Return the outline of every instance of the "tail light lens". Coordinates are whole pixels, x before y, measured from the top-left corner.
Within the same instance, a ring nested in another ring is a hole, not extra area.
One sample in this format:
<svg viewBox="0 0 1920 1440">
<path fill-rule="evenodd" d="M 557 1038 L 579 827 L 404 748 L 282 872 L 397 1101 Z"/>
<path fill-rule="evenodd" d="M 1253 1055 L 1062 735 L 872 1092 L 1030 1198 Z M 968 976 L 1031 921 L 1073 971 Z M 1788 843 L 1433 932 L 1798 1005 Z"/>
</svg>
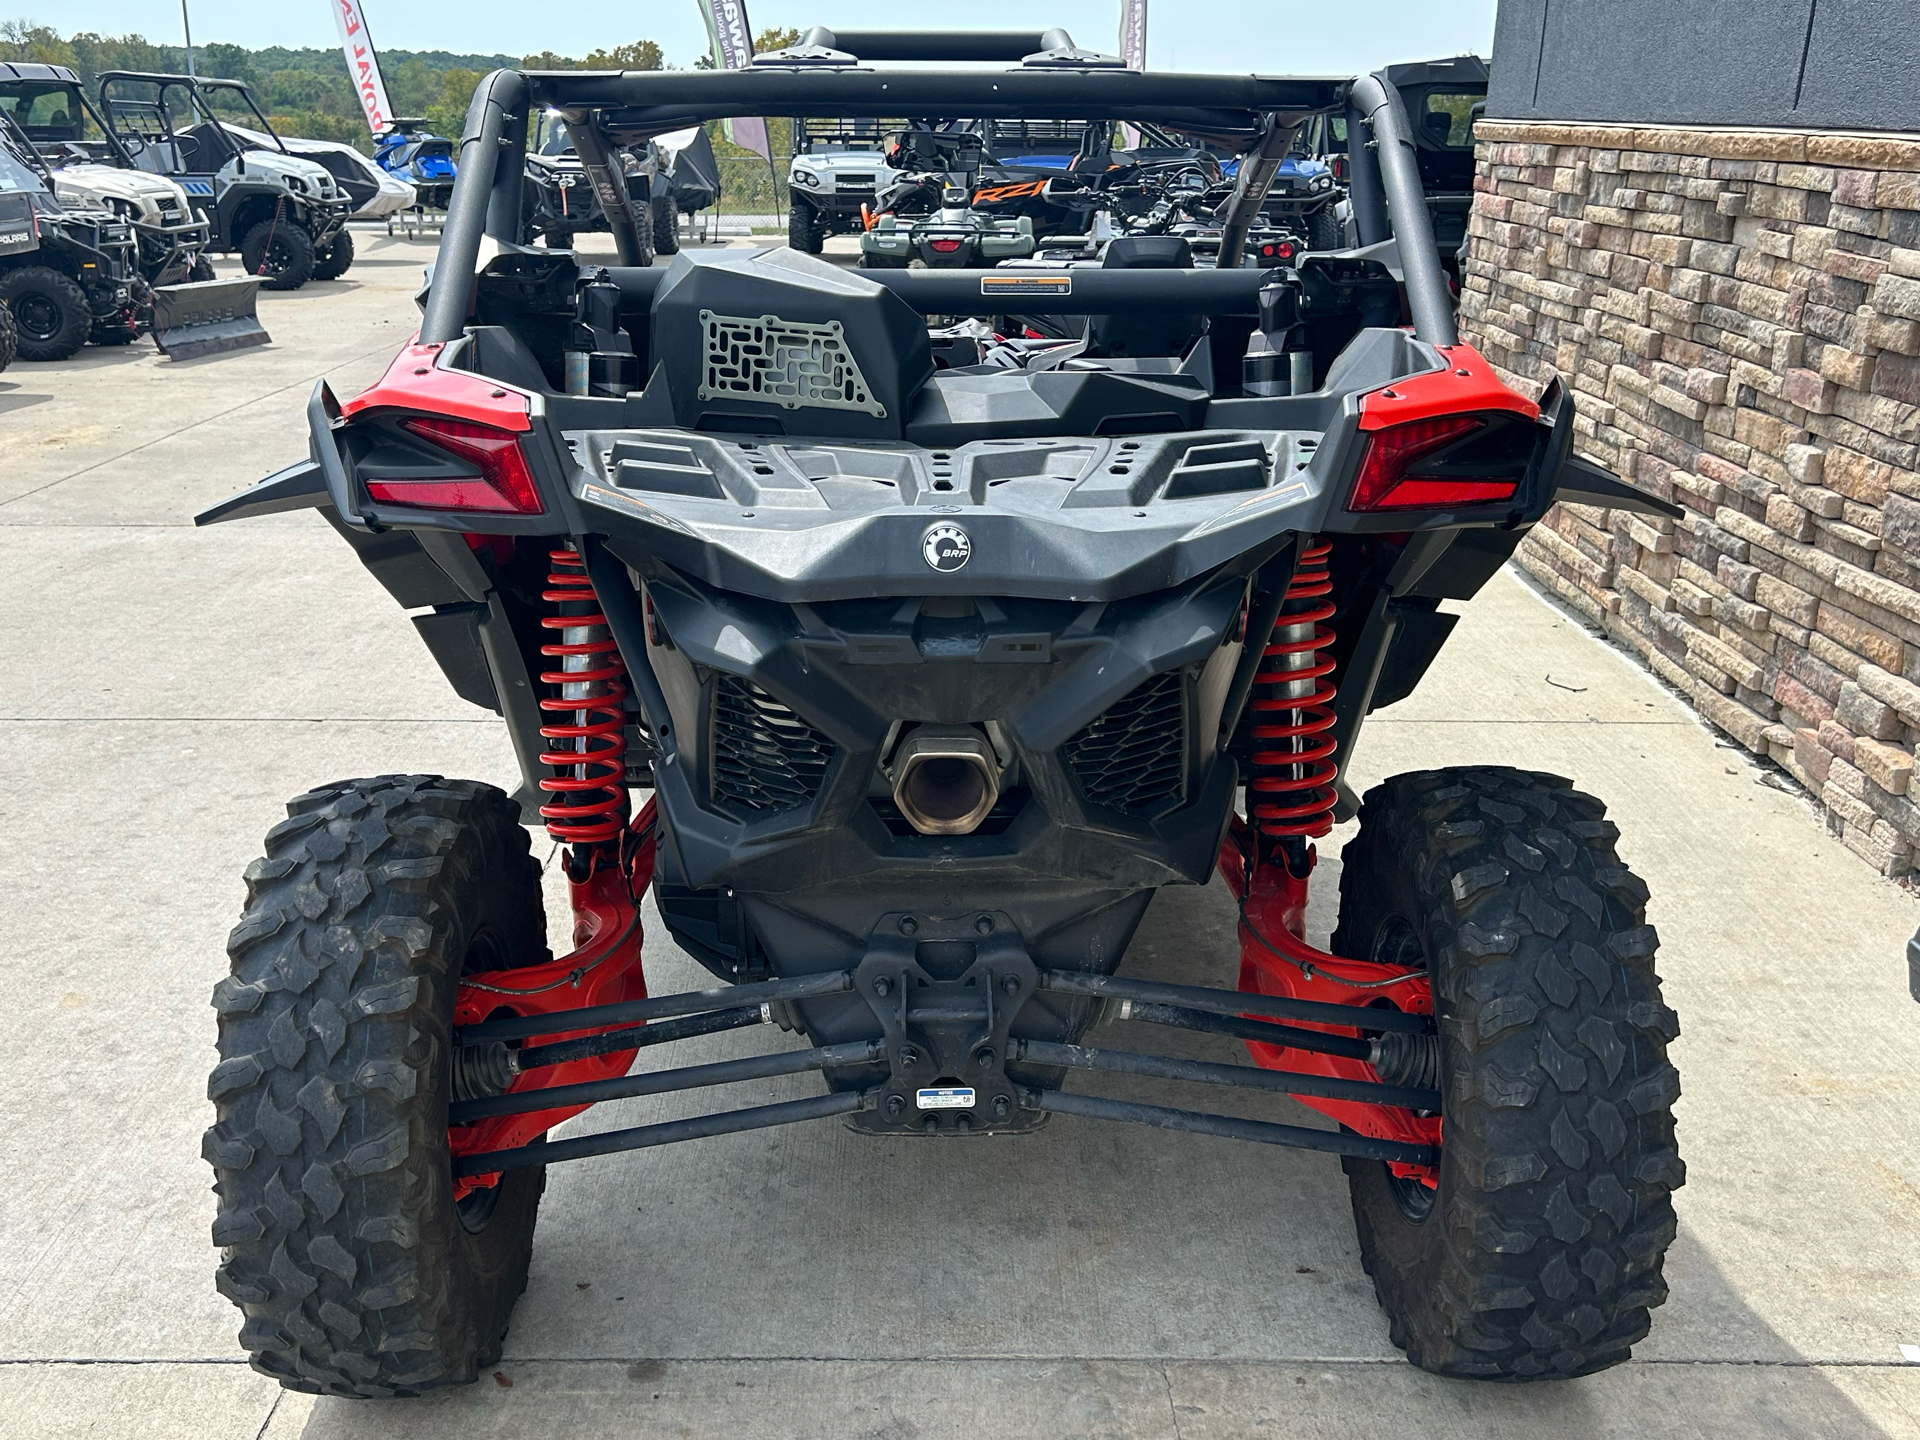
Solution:
<svg viewBox="0 0 1920 1440">
<path fill-rule="evenodd" d="M 958 239 L 932 239 L 929 243 L 930 248 L 936 252 L 944 254 L 953 253 L 959 250 L 962 242 Z"/>
<path fill-rule="evenodd" d="M 516 434 L 493 427 L 436 417 L 418 417 L 401 420 L 401 428 L 472 467 L 474 474 L 410 478 L 368 479 L 368 494 L 377 502 L 426 509 L 536 515 L 544 509 Z"/>
<path fill-rule="evenodd" d="M 1263 242 L 1259 248 L 1261 258 L 1270 261 L 1282 261 L 1291 260 L 1296 253 L 1294 245 L 1286 240 L 1276 242 Z"/>
<path fill-rule="evenodd" d="M 1441 416 L 1394 425 L 1371 432 L 1347 508 L 1354 512 L 1437 510 L 1512 500 L 1531 460 L 1534 426 L 1507 413 Z"/>
</svg>

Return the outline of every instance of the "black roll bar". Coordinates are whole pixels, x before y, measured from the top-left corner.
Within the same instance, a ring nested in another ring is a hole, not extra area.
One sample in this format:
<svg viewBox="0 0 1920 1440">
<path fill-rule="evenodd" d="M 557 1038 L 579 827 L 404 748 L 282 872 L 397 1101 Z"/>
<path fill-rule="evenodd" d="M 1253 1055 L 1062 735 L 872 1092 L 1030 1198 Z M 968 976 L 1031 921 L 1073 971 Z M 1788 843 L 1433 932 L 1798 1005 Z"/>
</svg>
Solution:
<svg viewBox="0 0 1920 1440">
<path fill-rule="evenodd" d="M 1355 221 L 1358 244 L 1363 247 L 1374 245 L 1388 238 L 1391 232 L 1383 193 L 1381 189 L 1379 168 L 1373 152 L 1373 134 L 1365 116 L 1350 92 L 1346 107 L 1346 128 L 1349 169 L 1347 180 L 1349 202 Z"/>
<path fill-rule="evenodd" d="M 1407 294 L 1416 337 L 1435 346 L 1451 347 L 1459 341 L 1449 290 L 1439 256 L 1416 159 L 1416 146 L 1400 93 L 1382 73 L 1356 79 L 1349 96 L 1349 141 L 1353 136 L 1352 111 L 1357 106 L 1371 127 L 1376 143 L 1371 153 L 1376 159 L 1405 278 Z"/>
<path fill-rule="evenodd" d="M 1221 271 L 1235 270 L 1241 265 L 1250 228 L 1265 202 L 1272 182 L 1290 150 L 1299 128 L 1297 124 L 1283 124 L 1275 117 L 1270 119 L 1258 144 L 1241 162 L 1232 193 L 1217 213 L 1222 225 L 1216 266 Z"/>
<path fill-rule="evenodd" d="M 517 132 L 523 157 L 528 95 L 526 78 L 520 71 L 501 69 L 484 76 L 471 103 L 460 142 L 456 183 L 450 199 L 422 318 L 420 337 L 421 344 L 446 344 L 462 336 L 472 296 L 483 234 L 513 245 L 519 241 L 519 170 L 511 170 L 508 178 L 513 194 L 511 229 L 506 231 L 500 157 L 514 148 L 510 132 Z"/>
<path fill-rule="evenodd" d="M 1398 245 L 1416 338 L 1440 347 L 1459 343 L 1450 294 L 1433 237 L 1410 126 L 1398 91 L 1378 74 L 1350 82 L 1162 75 L 1097 70 L 1075 73 L 1069 87 L 1056 72 L 929 73 L 794 67 L 732 72 L 491 72 L 477 87 L 460 143 L 459 169 L 422 318 L 421 343 L 447 343 L 461 336 L 470 310 L 483 235 L 509 246 L 520 244 L 520 200 L 528 112 L 537 103 L 583 113 L 577 128 L 603 145 L 615 136 L 643 136 L 731 114 L 832 114 L 841 118 L 951 112 L 994 118 L 1160 119 L 1190 128 L 1260 133 L 1243 165 L 1247 195 L 1258 198 L 1273 145 L 1305 116 L 1347 104 L 1351 187 L 1362 244 L 1376 243 L 1389 228 Z M 1035 286 L 1027 301 L 985 285 L 982 272 L 940 271 L 870 272 L 922 313 L 993 313 L 1024 308 L 1062 314 L 1110 314 L 1177 306 L 1186 313 L 1250 313 L 1267 272 L 1225 268 L 1206 271 L 1048 271 L 1061 293 Z M 635 223 L 630 207 L 617 204 L 608 212 L 623 259 L 641 247 L 618 219 Z M 658 283 L 630 260 L 618 280 L 634 296 Z M 1228 109 L 1192 106 L 1195 92 Z M 623 190 L 621 176 L 594 178 Z M 996 271 L 1003 284 L 1020 271 Z"/>
</svg>

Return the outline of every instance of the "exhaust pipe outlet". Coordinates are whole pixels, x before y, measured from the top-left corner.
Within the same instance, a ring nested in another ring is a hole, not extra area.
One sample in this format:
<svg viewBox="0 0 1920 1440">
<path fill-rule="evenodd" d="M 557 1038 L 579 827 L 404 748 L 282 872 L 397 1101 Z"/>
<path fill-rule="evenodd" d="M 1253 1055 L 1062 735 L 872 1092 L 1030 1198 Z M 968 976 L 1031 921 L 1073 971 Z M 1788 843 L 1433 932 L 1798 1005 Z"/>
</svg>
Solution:
<svg viewBox="0 0 1920 1440">
<path fill-rule="evenodd" d="M 960 835 L 973 833 L 990 812 L 999 797 L 999 763 L 990 743 L 976 732 L 942 733 L 922 727 L 900 746 L 893 763 L 895 805 L 918 833 L 930 835 Z"/>
</svg>

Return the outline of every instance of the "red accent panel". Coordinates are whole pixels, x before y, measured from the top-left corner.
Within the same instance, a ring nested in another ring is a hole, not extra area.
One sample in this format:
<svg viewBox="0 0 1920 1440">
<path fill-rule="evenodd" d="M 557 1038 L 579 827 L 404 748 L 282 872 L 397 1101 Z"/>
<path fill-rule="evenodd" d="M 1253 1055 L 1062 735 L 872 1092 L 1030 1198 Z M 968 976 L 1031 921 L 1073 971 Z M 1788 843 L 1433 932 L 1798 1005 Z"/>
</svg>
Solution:
<svg viewBox="0 0 1920 1440">
<path fill-rule="evenodd" d="M 651 798 L 627 830 L 619 860 L 597 865 L 586 880 L 570 884 L 575 920 L 575 951 L 545 965 L 465 976 L 456 995 L 454 1022 L 459 1027 L 509 1015 L 526 1017 L 645 998 L 638 901 L 651 881 L 655 857 L 655 806 Z M 525 1114 L 494 1117 L 450 1130 L 450 1146 L 455 1157 L 520 1147 L 589 1107 L 570 1106 Z M 509 1094 L 623 1076 L 634 1061 L 637 1048 L 538 1069 L 517 1077 Z M 497 1182 L 498 1173 L 455 1179 L 455 1198 Z M 597 1034 L 612 1026 L 557 1032 L 532 1044 Z"/>
<path fill-rule="evenodd" d="M 342 415 L 349 418 L 376 410 L 403 410 L 450 417 L 515 432 L 531 430 L 529 395 L 470 373 L 439 366 L 443 345 L 410 343 L 396 358 L 379 381 L 341 406 Z"/>
<path fill-rule="evenodd" d="M 1294 878 L 1284 864 L 1248 863 L 1248 854 L 1257 852 L 1257 840 L 1236 817 L 1220 849 L 1219 870 L 1241 907 L 1241 961 L 1238 987 L 1242 992 L 1364 1007 L 1385 1004 L 1410 1013 L 1432 1014 L 1432 996 L 1424 974 L 1384 988 L 1360 988 L 1342 981 L 1380 981 L 1394 975 L 1393 967 L 1335 957 L 1304 942 L 1308 880 Z M 1442 1120 L 1394 1107 L 1310 1097 L 1296 1098 L 1362 1135 L 1425 1145 L 1441 1144 Z M 1249 1055 L 1264 1068 L 1374 1082 L 1380 1079 L 1369 1064 L 1355 1060 L 1248 1041 Z M 1290 1020 L 1289 1025 L 1357 1037 L 1361 1026 L 1345 1027 Z M 1394 1172 L 1436 1184 L 1437 1178 L 1429 1168 L 1394 1163 Z"/>
<path fill-rule="evenodd" d="M 1364 432 L 1410 422 L 1473 411 L 1510 411 L 1536 421 L 1540 414 L 1538 406 L 1500 381 L 1490 365 L 1472 346 L 1464 342 L 1448 347 L 1439 347 L 1439 352 L 1448 362 L 1448 368 L 1406 378 L 1361 396 L 1359 428 Z"/>
</svg>

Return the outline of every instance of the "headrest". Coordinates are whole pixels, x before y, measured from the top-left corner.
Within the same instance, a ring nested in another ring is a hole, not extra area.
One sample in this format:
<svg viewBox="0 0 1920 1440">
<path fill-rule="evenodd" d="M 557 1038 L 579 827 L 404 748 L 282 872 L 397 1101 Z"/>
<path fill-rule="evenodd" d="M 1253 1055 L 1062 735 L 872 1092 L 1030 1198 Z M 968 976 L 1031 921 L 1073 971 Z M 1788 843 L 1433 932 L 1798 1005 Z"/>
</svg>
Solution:
<svg viewBox="0 0 1920 1440">
<path fill-rule="evenodd" d="M 1192 269 L 1191 247 L 1185 237 L 1164 235 L 1118 236 L 1109 243 L 1103 261 L 1103 268 L 1128 269 Z"/>
</svg>

